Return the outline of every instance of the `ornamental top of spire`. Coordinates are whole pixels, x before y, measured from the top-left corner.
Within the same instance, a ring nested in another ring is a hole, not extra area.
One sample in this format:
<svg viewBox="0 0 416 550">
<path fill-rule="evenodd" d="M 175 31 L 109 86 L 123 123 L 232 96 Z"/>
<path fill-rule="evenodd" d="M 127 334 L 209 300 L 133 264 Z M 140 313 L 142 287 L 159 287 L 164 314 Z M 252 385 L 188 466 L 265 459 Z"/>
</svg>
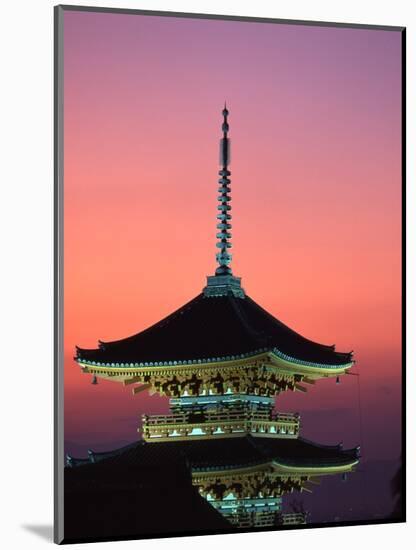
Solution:
<svg viewBox="0 0 416 550">
<path fill-rule="evenodd" d="M 229 112 L 225 103 L 222 111 L 223 119 L 222 126 L 223 136 L 220 140 L 220 164 L 221 168 L 219 172 L 220 178 L 218 181 L 220 185 L 218 199 L 217 232 L 216 236 L 217 240 L 216 246 L 218 250 L 216 257 L 218 266 L 215 272 L 215 276 L 209 277 L 207 286 L 204 290 L 205 296 L 221 295 L 225 295 L 230 293 L 235 296 L 244 297 L 245 295 L 240 283 L 240 278 L 233 276 L 231 266 L 232 256 L 228 250 L 232 247 L 231 240 L 231 230 L 232 226 L 231 221 L 232 217 L 231 212 L 231 181 L 228 177 L 232 174 L 228 169 L 230 162 L 230 140 L 228 137 L 229 127 L 228 118 Z"/>
<path fill-rule="evenodd" d="M 222 112 L 224 119 L 222 126 L 222 128 L 225 138 L 226 136 L 226 135 L 229 130 L 229 125 L 227 121 L 227 119 L 229 112 L 227 109 L 226 104 L 224 104 L 224 108 Z"/>
</svg>

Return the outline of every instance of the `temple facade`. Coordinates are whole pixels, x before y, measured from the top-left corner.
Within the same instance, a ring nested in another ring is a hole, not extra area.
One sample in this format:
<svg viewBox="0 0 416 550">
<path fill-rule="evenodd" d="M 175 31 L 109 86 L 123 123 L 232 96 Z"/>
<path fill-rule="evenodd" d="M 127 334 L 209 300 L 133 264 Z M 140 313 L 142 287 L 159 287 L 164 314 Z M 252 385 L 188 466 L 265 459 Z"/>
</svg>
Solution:
<svg viewBox="0 0 416 550">
<path fill-rule="evenodd" d="M 289 492 L 309 490 L 319 476 L 350 472 L 358 462 L 358 448 L 346 452 L 339 448 L 315 447 L 304 442 L 300 436 L 300 418 L 298 414 L 277 412 L 274 408 L 276 396 L 285 391 L 304 391 L 322 378 L 338 378 L 347 373 L 354 363 L 352 352 L 337 352 L 334 345 L 325 345 L 311 341 L 289 328 L 250 298 L 241 284 L 241 279 L 232 273 L 230 248 L 232 236 L 230 150 L 228 111 L 225 105 L 223 112 L 218 195 L 216 271 L 209 277 L 201 293 L 179 309 L 146 330 L 118 341 L 100 342 L 96 349 L 76 348 L 76 361 L 84 373 L 92 376 L 93 384 L 101 378 L 131 386 L 134 394 L 145 392 L 166 396 L 170 401 L 170 415 L 144 415 L 139 429 L 141 445 L 170 445 L 170 453 L 181 449 L 188 457 L 192 445 L 205 445 L 206 456 L 211 456 L 214 447 L 218 456 L 238 443 L 243 457 L 249 454 L 252 459 L 247 461 L 231 451 L 229 460 L 220 464 L 213 459 L 205 465 L 193 454 L 191 460 L 192 482 L 202 497 L 236 527 L 261 527 L 305 522 L 302 514 L 283 515 L 281 498 Z M 81 463 L 70 457 L 68 465 Z"/>
</svg>

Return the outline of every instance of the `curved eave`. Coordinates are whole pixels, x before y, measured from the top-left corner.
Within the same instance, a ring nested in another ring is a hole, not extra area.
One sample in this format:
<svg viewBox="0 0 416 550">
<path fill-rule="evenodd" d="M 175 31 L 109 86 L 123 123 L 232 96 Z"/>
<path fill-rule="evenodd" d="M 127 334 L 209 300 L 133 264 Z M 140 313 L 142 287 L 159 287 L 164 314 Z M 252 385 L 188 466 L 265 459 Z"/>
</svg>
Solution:
<svg viewBox="0 0 416 550">
<path fill-rule="evenodd" d="M 294 373 L 303 374 L 314 377 L 327 377 L 338 376 L 346 373 L 347 370 L 353 367 L 355 361 L 351 360 L 342 364 L 328 364 L 309 362 L 294 358 L 287 355 L 274 348 L 274 349 L 271 353 L 272 361 L 281 370 L 288 373 Z"/>
<path fill-rule="evenodd" d="M 337 464 L 328 464 L 306 465 L 291 465 L 278 461 L 273 461 L 273 465 L 274 471 L 284 474 L 298 474 L 319 475 L 345 473 L 352 470 L 359 462 L 359 458 L 353 458 L 351 460 Z"/>
<path fill-rule="evenodd" d="M 96 374 L 110 372 L 121 375 L 126 374 L 130 376 L 136 373 L 155 373 L 159 371 L 175 370 L 179 367 L 183 370 L 206 369 L 210 369 L 214 365 L 221 368 L 226 367 L 243 366 L 254 361 L 264 361 L 289 374 L 308 374 L 314 377 L 329 376 L 337 376 L 345 373 L 355 363 L 351 360 L 343 364 L 326 364 L 303 361 L 280 352 L 276 347 L 271 350 L 264 349 L 245 354 L 221 357 L 205 358 L 201 359 L 158 362 L 116 363 L 118 362 L 104 363 L 78 358 L 74 358 L 80 366 L 88 372 L 94 371 Z"/>
<path fill-rule="evenodd" d="M 245 466 L 226 467 L 222 466 L 214 467 L 192 467 L 193 473 L 201 477 L 210 476 L 214 473 L 220 477 L 224 476 L 228 477 L 233 474 L 235 475 L 254 472 L 259 470 L 263 470 L 272 467 L 275 474 L 290 475 L 313 475 L 311 476 L 338 474 L 352 471 L 359 462 L 359 458 L 352 458 L 349 460 L 341 461 L 337 464 L 318 463 L 314 464 L 294 465 L 286 463 L 280 460 L 264 461 L 254 464 L 249 464 Z"/>
</svg>

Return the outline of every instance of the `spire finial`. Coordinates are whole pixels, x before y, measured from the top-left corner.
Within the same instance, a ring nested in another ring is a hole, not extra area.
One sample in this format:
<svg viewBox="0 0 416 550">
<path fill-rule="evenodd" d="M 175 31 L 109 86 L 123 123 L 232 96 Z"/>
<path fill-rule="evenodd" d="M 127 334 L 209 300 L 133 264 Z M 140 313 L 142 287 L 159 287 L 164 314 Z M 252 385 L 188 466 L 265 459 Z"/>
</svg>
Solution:
<svg viewBox="0 0 416 550">
<path fill-rule="evenodd" d="M 224 134 L 220 141 L 220 161 L 221 169 L 218 174 L 222 177 L 218 180 L 220 185 L 218 200 L 219 204 L 217 208 L 221 212 L 216 216 L 219 221 L 217 225 L 218 233 L 216 234 L 218 241 L 216 245 L 219 251 L 216 255 L 218 266 L 215 273 L 217 275 L 231 275 L 232 271 L 230 267 L 232 255 L 227 251 L 232 246 L 230 241 L 231 237 L 231 220 L 230 207 L 231 198 L 229 194 L 231 190 L 230 186 L 231 180 L 227 177 L 232 173 L 227 169 L 230 162 L 230 141 L 228 137 L 229 125 L 227 119 L 229 112 L 224 102 L 222 130 Z"/>
<path fill-rule="evenodd" d="M 218 232 L 216 236 L 218 240 L 216 246 L 218 250 L 216 257 L 218 266 L 215 272 L 215 275 L 207 277 L 207 284 L 203 291 L 205 297 L 232 296 L 244 299 L 246 294 L 241 286 L 241 278 L 233 276 L 232 271 L 230 266 L 232 257 L 228 251 L 231 246 L 231 208 L 230 204 L 231 198 L 230 194 L 231 190 L 230 186 L 231 181 L 228 177 L 232 174 L 228 169 L 230 162 L 230 141 L 228 137 L 229 126 L 227 118 L 229 114 L 225 101 L 222 113 L 223 117 L 222 128 L 223 136 L 220 140 L 220 171 L 218 204 L 217 209 L 219 210 L 217 228 Z"/>
</svg>

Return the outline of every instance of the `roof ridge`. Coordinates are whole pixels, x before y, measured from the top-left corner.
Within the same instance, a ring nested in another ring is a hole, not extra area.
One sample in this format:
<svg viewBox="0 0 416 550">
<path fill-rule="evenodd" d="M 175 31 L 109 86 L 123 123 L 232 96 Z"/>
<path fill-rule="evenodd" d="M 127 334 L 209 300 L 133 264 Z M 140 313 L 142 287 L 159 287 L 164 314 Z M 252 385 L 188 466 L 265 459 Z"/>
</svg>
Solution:
<svg viewBox="0 0 416 550">
<path fill-rule="evenodd" d="M 328 345 L 319 343 L 305 337 L 298 332 L 291 328 L 269 312 L 249 296 L 246 296 L 246 301 L 253 306 L 259 310 L 273 321 L 293 335 L 300 338 L 304 341 L 320 348 L 331 350 L 342 355 L 346 353 L 335 351 L 335 345 Z"/>
<path fill-rule="evenodd" d="M 251 335 L 256 339 L 261 338 L 265 346 L 268 337 L 264 330 L 259 331 L 252 326 L 248 320 L 246 315 L 241 306 L 241 302 L 238 298 L 234 298 L 234 296 L 227 296 L 230 301 L 233 309 L 247 332 Z"/>
<path fill-rule="evenodd" d="M 302 437 L 298 437 L 298 440 L 302 442 L 312 446 L 316 448 L 330 450 L 339 450 L 343 454 L 347 455 L 348 454 L 353 454 L 357 452 L 358 447 L 354 447 L 347 449 L 342 448 L 344 443 L 340 442 L 334 445 L 329 445 L 315 442 L 309 439 Z"/>
</svg>

